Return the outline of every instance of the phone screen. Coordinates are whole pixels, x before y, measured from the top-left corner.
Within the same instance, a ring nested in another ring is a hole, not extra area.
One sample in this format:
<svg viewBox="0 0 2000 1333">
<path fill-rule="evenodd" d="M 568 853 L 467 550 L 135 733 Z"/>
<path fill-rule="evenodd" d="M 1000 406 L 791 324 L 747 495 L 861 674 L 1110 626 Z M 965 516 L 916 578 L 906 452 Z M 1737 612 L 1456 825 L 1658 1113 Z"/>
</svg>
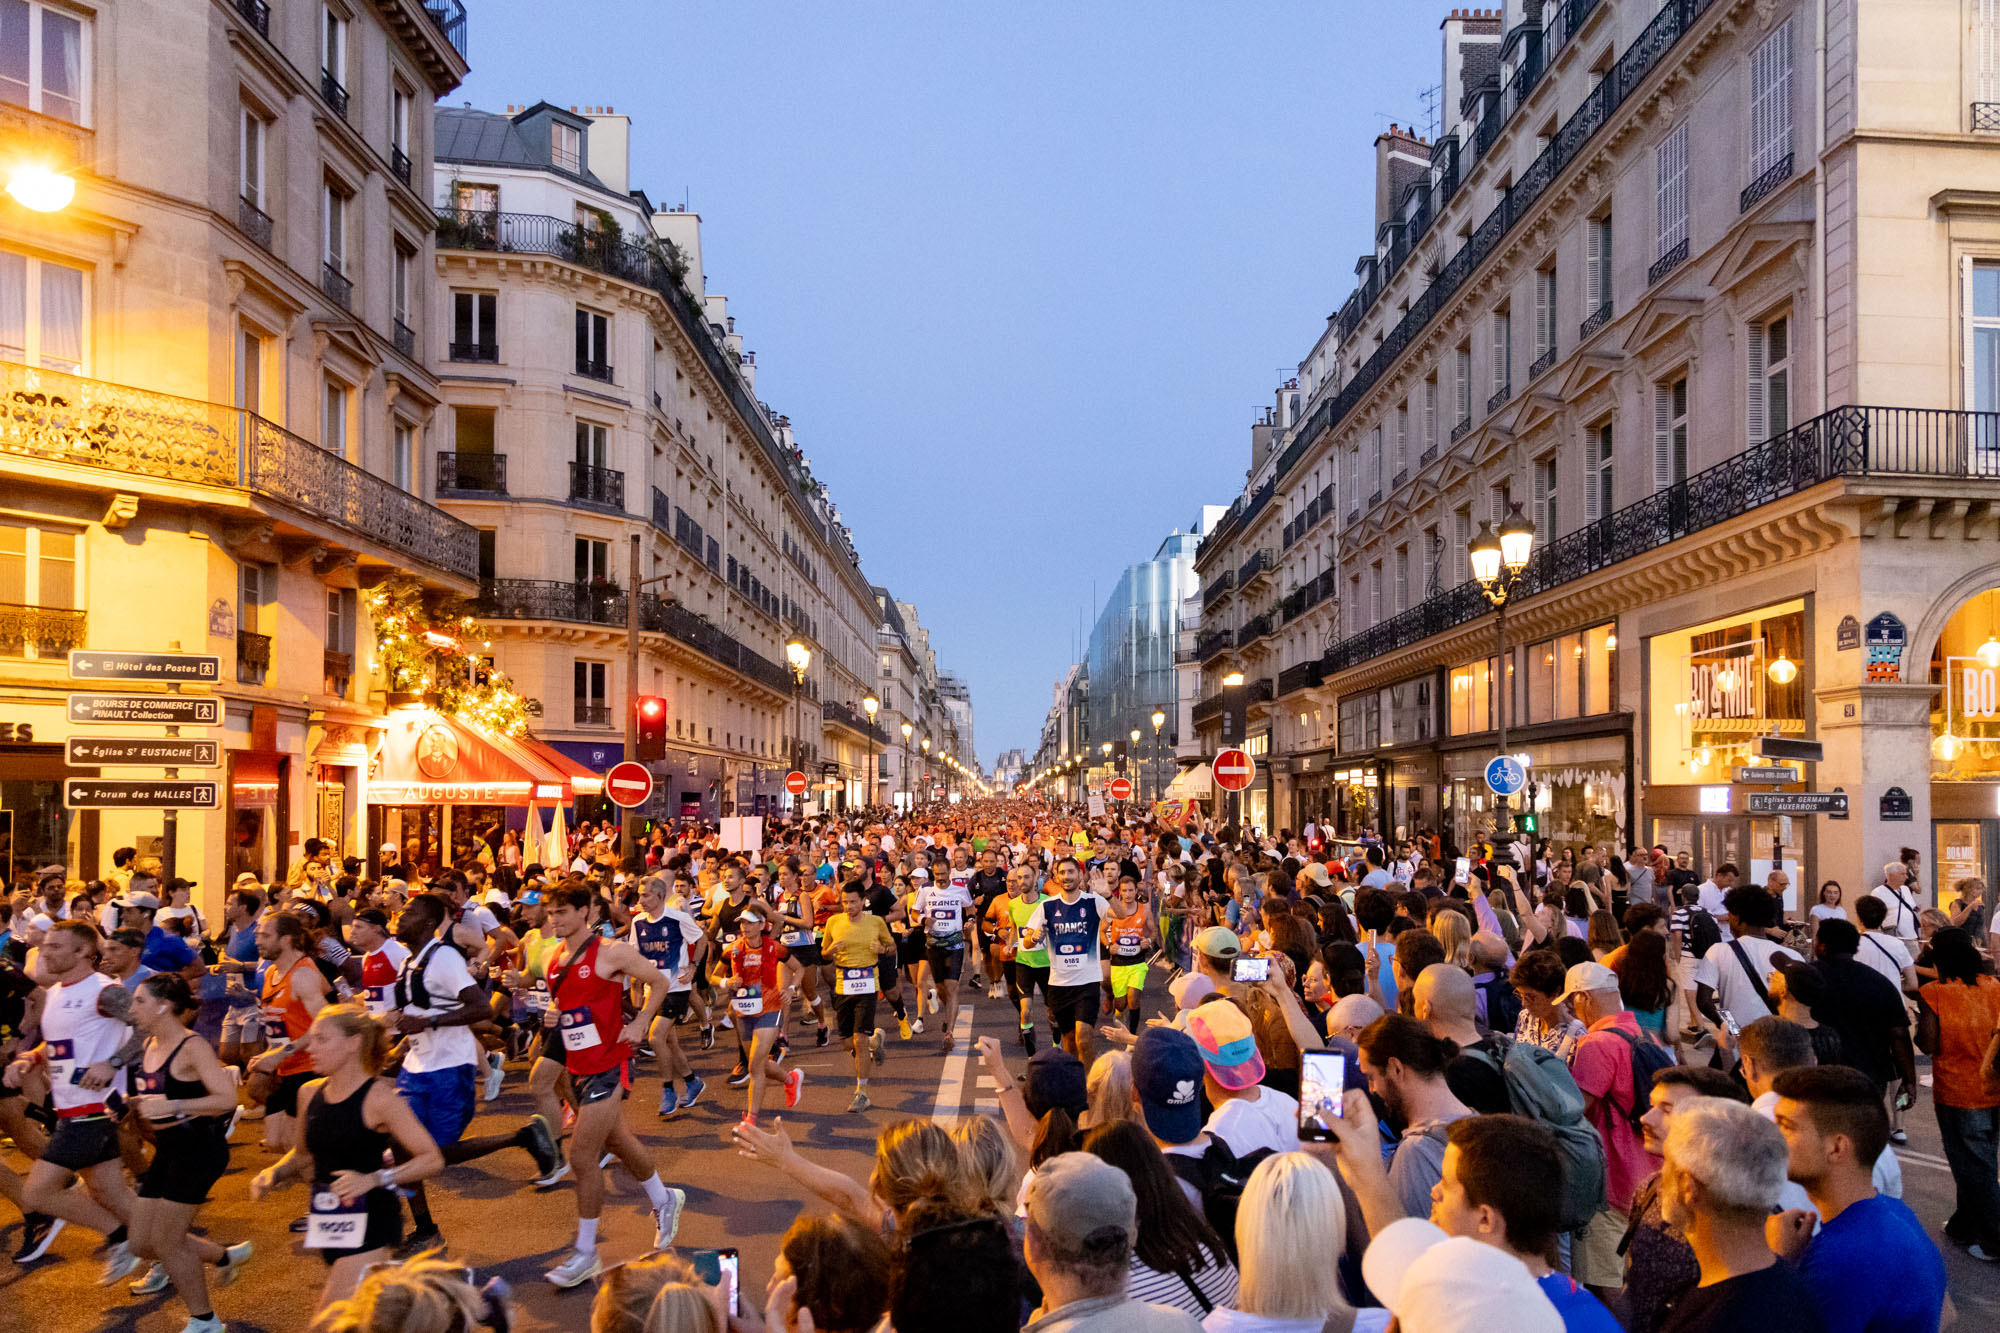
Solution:
<svg viewBox="0 0 2000 1333">
<path fill-rule="evenodd" d="M 1268 979 L 1270 963 L 1268 958 L 1260 957 L 1239 957 L 1233 962 L 1232 979 L 1237 982 L 1260 982 Z"/>
<path fill-rule="evenodd" d="M 1298 1133 L 1302 1141 L 1329 1141 L 1334 1138 L 1330 1120 L 1342 1118 L 1346 1055 L 1342 1052 L 1326 1051 L 1302 1051 Z"/>
<path fill-rule="evenodd" d="M 732 1246 L 718 1249 L 690 1248 L 680 1252 L 690 1262 L 703 1282 L 713 1285 L 718 1284 L 723 1286 L 731 1316 L 739 1315 L 738 1250 Z"/>
<path fill-rule="evenodd" d="M 1471 876 L 1471 861 L 1469 857 L 1458 857 L 1456 861 L 1453 882 L 1462 885 L 1469 884 Z"/>
</svg>

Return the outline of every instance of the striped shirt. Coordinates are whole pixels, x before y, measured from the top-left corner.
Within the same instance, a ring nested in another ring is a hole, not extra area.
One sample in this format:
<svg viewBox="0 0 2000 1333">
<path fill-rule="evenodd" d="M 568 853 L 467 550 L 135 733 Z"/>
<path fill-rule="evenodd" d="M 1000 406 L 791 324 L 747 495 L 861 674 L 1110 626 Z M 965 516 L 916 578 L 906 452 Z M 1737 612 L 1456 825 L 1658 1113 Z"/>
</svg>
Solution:
<svg viewBox="0 0 2000 1333">
<path fill-rule="evenodd" d="M 1230 1306 L 1238 1295 L 1239 1273 L 1226 1257 L 1210 1254 L 1206 1265 L 1193 1271 L 1186 1280 L 1177 1272 L 1161 1272 L 1145 1265 L 1135 1253 L 1131 1258 L 1128 1294 L 1132 1299 L 1164 1306 L 1185 1312 L 1199 1321 L 1207 1312 L 1189 1285 L 1189 1279 L 1206 1299 L 1210 1309 Z"/>
</svg>

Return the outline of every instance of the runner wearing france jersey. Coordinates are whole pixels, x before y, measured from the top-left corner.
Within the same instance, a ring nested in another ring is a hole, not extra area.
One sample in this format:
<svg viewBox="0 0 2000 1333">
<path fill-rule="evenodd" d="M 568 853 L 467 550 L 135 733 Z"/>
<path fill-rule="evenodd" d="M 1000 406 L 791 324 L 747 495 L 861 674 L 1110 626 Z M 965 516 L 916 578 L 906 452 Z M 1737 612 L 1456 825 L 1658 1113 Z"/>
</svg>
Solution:
<svg viewBox="0 0 2000 1333">
<path fill-rule="evenodd" d="M 965 957 L 967 920 L 977 907 L 971 891 L 972 870 L 964 848 L 953 849 L 948 877 L 917 889 L 913 904 L 926 932 L 926 953 L 932 976 L 940 994 L 939 1009 L 944 1050 L 949 1053 L 955 1045 L 954 1025 L 957 1012 L 959 982 Z"/>
<path fill-rule="evenodd" d="M 1064 856 L 1054 866 L 1060 895 L 1039 902 L 1021 930 L 1021 943 L 1029 949 L 1045 945 L 1049 959 L 1048 1001 L 1053 1024 L 1061 1034 L 1062 1044 L 1088 1068 L 1094 1057 L 1092 1034 L 1100 1012 L 1102 979 L 1101 929 L 1111 910 L 1104 896 L 1084 890 L 1082 868 L 1074 857 Z"/>
<path fill-rule="evenodd" d="M 378 908 L 369 908 L 357 913 L 350 931 L 355 949 L 362 954 L 361 997 L 369 1014 L 379 1016 L 394 1008 L 393 986 L 410 951 L 391 935 L 387 914 Z"/>
<path fill-rule="evenodd" d="M 659 1060 L 663 1082 L 658 1114 L 668 1120 L 694 1105 L 704 1090 L 704 1082 L 693 1074 L 686 1056 L 679 1046 L 676 1025 L 688 1015 L 694 966 L 693 947 L 701 933 L 700 925 L 685 910 L 669 905 L 669 881 L 663 873 L 645 879 L 638 908 L 630 926 L 629 941 L 667 978 L 668 994 L 649 1036 Z"/>
</svg>

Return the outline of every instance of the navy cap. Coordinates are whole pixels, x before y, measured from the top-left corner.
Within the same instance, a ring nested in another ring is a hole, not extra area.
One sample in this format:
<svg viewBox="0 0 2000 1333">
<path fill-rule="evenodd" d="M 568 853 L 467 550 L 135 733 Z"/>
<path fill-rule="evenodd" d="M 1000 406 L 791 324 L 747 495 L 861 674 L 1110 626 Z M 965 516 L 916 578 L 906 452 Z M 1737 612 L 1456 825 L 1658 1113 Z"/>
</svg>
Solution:
<svg viewBox="0 0 2000 1333">
<path fill-rule="evenodd" d="M 1169 1026 L 1144 1027 L 1131 1051 L 1131 1075 L 1147 1128 L 1156 1138 L 1175 1144 L 1192 1142 L 1199 1134 L 1203 1124 L 1201 1097 L 1204 1067 L 1198 1046 L 1187 1034 Z"/>
<path fill-rule="evenodd" d="M 1073 1116 L 1080 1116 L 1088 1104 L 1086 1069 L 1076 1057 L 1059 1046 L 1039 1052 L 1029 1060 L 1022 1094 L 1030 1113 L 1039 1119 L 1051 1109 L 1065 1109 Z"/>
</svg>

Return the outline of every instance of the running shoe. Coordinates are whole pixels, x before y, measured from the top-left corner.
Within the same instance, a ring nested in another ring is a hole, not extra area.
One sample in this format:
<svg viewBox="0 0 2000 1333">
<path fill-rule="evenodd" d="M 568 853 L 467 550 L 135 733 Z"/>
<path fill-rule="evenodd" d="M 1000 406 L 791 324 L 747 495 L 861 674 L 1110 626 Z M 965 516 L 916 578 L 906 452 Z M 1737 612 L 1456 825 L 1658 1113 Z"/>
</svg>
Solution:
<svg viewBox="0 0 2000 1333">
<path fill-rule="evenodd" d="M 232 1138 L 240 1122 L 245 1116 L 247 1108 L 243 1104 L 239 1103 L 231 1114 L 226 1127 L 224 1137 L 226 1139 Z"/>
<path fill-rule="evenodd" d="M 678 1105 L 678 1110 L 684 1111 L 694 1106 L 705 1090 L 705 1081 L 698 1076 L 690 1075 L 685 1084 L 681 1099 Z"/>
<path fill-rule="evenodd" d="M 941 1007 L 938 993 L 934 986 L 927 990 L 928 1010 L 933 1013 L 938 1012 Z"/>
<path fill-rule="evenodd" d="M 805 1070 L 795 1067 L 786 1077 L 784 1084 L 786 1109 L 795 1109 L 799 1102 L 805 1077 Z"/>
<path fill-rule="evenodd" d="M 897 1020 L 899 1029 L 899 1035 L 901 1040 L 907 1041 L 911 1039 L 913 1029 L 907 1017 L 899 1016 Z"/>
<path fill-rule="evenodd" d="M 531 1117 L 526 1128 L 528 1140 L 525 1145 L 534 1157 L 536 1170 L 535 1189 L 545 1189 L 567 1174 L 567 1165 L 544 1118 L 538 1114 Z"/>
<path fill-rule="evenodd" d="M 668 1188 L 668 1203 L 654 1210 L 656 1224 L 655 1251 L 664 1251 L 672 1245 L 677 1233 L 686 1201 L 686 1192 L 679 1188 Z"/>
<path fill-rule="evenodd" d="M 911 1033 L 919 1035 L 923 1034 L 925 1030 L 922 1018 L 918 1017 L 910 1022 L 908 1026 Z"/>
<path fill-rule="evenodd" d="M 56 1238 L 66 1226 L 66 1220 L 41 1213 L 24 1214 L 22 1239 L 13 1259 L 18 1266 L 32 1263 L 45 1255 Z"/>
<path fill-rule="evenodd" d="M 217 1315 L 212 1314 L 207 1316 L 191 1316 L 181 1329 L 179 1333 L 226 1333 L 226 1326 Z"/>
<path fill-rule="evenodd" d="M 576 1250 L 562 1263 L 545 1274 L 546 1280 L 559 1288 L 570 1289 L 592 1280 L 601 1274 L 603 1266 L 595 1251 Z"/>
<path fill-rule="evenodd" d="M 1037 1053 L 1037 1040 L 1034 1028 L 1030 1026 L 1021 1029 L 1021 1042 L 1027 1054 L 1032 1057 Z"/>
<path fill-rule="evenodd" d="M 878 1027 L 873 1030 L 870 1040 L 871 1052 L 874 1063 L 878 1065 L 882 1064 L 884 1060 L 884 1034 L 882 1028 Z"/>
<path fill-rule="evenodd" d="M 672 1119 L 678 1112 L 679 1108 L 677 1091 L 671 1081 L 664 1081 L 658 1108 L 658 1116 L 663 1119 Z"/>
<path fill-rule="evenodd" d="M 129 1290 L 133 1296 L 148 1296 L 165 1290 L 172 1280 L 162 1264 L 154 1263 L 140 1280 L 130 1285 Z"/>
<path fill-rule="evenodd" d="M 214 1287 L 228 1286 L 237 1279 L 244 1264 L 251 1258 L 254 1251 L 252 1242 L 246 1241 L 225 1248 L 225 1261 L 214 1266 L 214 1272 L 211 1282 Z"/>
<path fill-rule="evenodd" d="M 823 1048 L 829 1044 L 829 1029 L 824 1023 L 817 1026 L 816 1046 Z"/>
<path fill-rule="evenodd" d="M 857 1088 L 847 1108 L 848 1113 L 861 1113 L 870 1109 L 871 1103 L 865 1091 Z"/>
<path fill-rule="evenodd" d="M 701 1031 L 700 1048 L 705 1051 L 712 1049 L 715 1043 L 715 1031 L 713 1026 L 704 1026 Z"/>
<path fill-rule="evenodd" d="M 1989 1250 L 1980 1243 L 1975 1242 L 1967 1246 L 1965 1252 L 1969 1257 L 1977 1261 L 1990 1264 L 2000 1262 L 2000 1254 Z"/>
<path fill-rule="evenodd" d="M 732 1087 L 743 1087 L 749 1082 L 750 1075 L 746 1065 L 739 1064 L 732 1070 L 727 1079 L 728 1085 Z"/>
<path fill-rule="evenodd" d="M 1907 1132 L 1901 1129 L 1892 1129 L 1888 1137 L 1892 1143 L 1900 1145 L 1907 1144 L 1908 1140 Z"/>
<path fill-rule="evenodd" d="M 505 1074 L 504 1059 L 500 1052 L 487 1052 L 485 1083 L 483 1091 L 483 1101 L 488 1102 L 496 1100 L 500 1094 Z"/>
<path fill-rule="evenodd" d="M 132 1272 L 141 1261 L 131 1252 L 128 1242 L 120 1241 L 108 1247 L 105 1264 L 98 1281 L 99 1286 L 111 1286 Z"/>
</svg>

